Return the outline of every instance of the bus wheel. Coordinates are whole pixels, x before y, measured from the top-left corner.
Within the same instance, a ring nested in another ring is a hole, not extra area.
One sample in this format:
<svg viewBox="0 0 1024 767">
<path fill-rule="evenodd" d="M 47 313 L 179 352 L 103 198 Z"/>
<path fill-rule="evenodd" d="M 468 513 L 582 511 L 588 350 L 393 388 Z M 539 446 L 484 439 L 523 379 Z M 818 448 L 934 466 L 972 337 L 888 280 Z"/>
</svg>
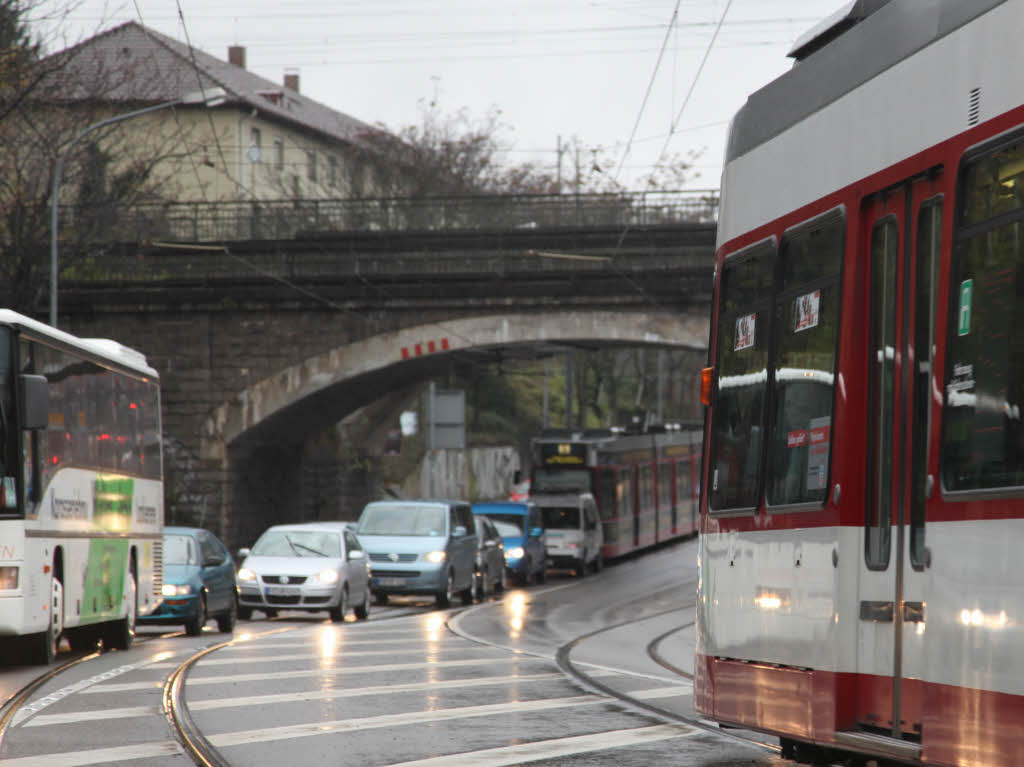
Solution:
<svg viewBox="0 0 1024 767">
<path fill-rule="evenodd" d="M 56 656 L 59 642 L 63 628 L 63 591 L 62 582 L 55 577 L 51 577 L 51 596 L 48 611 L 48 625 L 46 631 L 33 635 L 30 639 L 30 660 L 36 663 L 46 665 L 52 664 Z"/>
<path fill-rule="evenodd" d="M 137 608 L 137 589 L 135 568 L 132 564 L 129 568 L 124 598 L 126 604 L 127 614 L 123 619 L 108 624 L 104 634 L 104 649 L 111 649 L 126 650 L 130 648 L 133 642 L 136 624 Z"/>
</svg>

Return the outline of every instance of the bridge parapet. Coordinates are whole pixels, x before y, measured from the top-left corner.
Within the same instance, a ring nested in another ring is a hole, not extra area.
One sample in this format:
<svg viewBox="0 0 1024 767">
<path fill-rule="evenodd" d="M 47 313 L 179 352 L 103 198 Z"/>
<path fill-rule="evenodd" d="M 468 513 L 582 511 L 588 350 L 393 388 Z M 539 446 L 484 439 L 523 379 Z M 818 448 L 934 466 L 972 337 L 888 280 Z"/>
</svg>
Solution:
<svg viewBox="0 0 1024 767">
<path fill-rule="evenodd" d="M 687 223 L 715 223 L 719 198 L 716 190 L 700 191 L 659 191 L 569 195 L 503 195 L 415 198 L 345 199 L 149 203 L 97 210 L 69 207 L 61 212 L 62 219 L 70 221 L 77 216 L 110 221 L 104 232 L 110 242 L 169 240 L 181 242 L 229 242 L 243 240 L 279 240 L 353 232 L 378 232 L 514 230 L 602 227 L 645 227 Z"/>
</svg>

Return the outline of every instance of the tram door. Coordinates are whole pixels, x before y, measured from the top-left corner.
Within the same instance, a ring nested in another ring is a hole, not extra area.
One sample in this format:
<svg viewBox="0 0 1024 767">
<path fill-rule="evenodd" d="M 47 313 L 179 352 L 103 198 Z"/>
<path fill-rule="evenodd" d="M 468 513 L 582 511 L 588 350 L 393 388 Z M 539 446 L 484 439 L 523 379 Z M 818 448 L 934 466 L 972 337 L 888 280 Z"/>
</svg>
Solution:
<svg viewBox="0 0 1024 767">
<path fill-rule="evenodd" d="M 862 730 L 911 742 L 920 741 L 923 705 L 921 682 L 925 666 L 925 589 L 928 558 L 925 542 L 926 509 L 932 490 L 931 459 L 932 404 L 930 394 L 935 343 L 936 298 L 942 211 L 938 171 L 867 198 L 862 207 L 865 284 L 869 301 L 867 380 L 868 410 L 864 545 L 859 586 L 857 725 Z"/>
</svg>

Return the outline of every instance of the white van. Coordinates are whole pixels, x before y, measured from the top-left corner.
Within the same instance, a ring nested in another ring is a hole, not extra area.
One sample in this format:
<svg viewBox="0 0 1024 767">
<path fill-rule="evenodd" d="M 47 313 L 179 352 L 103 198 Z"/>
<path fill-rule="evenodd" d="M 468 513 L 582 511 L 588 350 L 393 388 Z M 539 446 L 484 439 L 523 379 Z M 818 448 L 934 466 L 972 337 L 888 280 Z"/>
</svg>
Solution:
<svg viewBox="0 0 1024 767">
<path fill-rule="evenodd" d="M 549 567 L 553 569 L 571 569 L 581 578 L 589 568 L 596 572 L 603 568 L 603 532 L 594 498 L 590 493 L 559 493 L 550 495 L 544 494 L 532 495 L 530 499 L 540 511 L 543 519 Z"/>
</svg>

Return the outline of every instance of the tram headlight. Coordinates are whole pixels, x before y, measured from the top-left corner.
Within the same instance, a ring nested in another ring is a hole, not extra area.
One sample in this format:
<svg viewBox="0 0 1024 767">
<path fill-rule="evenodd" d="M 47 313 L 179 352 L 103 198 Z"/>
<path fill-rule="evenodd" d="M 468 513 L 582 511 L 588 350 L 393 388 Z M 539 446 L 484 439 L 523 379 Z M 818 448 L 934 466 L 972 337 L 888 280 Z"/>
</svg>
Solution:
<svg viewBox="0 0 1024 767">
<path fill-rule="evenodd" d="M 237 580 L 243 582 L 250 582 L 255 581 L 256 577 L 254 572 L 247 568 L 243 567 L 238 570 L 237 575 Z"/>
<path fill-rule="evenodd" d="M 164 583 L 162 587 L 162 596 L 167 597 L 184 596 L 192 593 L 192 587 L 188 584 L 176 584 Z"/>
<path fill-rule="evenodd" d="M 18 588 L 19 582 L 19 568 L 16 566 L 5 566 L 0 568 L 0 590 L 14 590 Z"/>
</svg>

